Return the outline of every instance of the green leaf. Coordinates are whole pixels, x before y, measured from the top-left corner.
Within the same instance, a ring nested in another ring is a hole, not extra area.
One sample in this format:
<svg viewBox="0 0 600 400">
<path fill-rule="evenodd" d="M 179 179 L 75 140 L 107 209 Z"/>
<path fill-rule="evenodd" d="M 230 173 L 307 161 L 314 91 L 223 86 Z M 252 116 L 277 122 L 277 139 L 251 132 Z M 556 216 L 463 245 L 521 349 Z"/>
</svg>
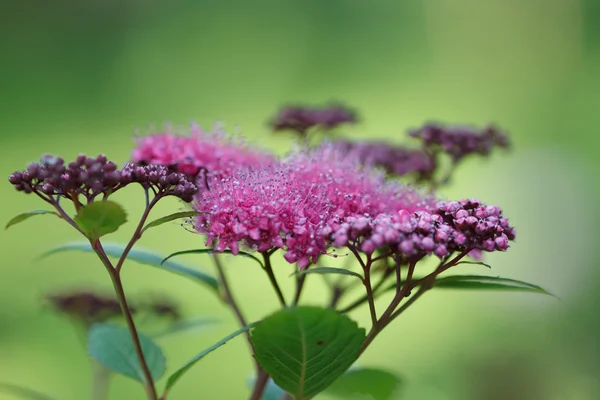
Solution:
<svg viewBox="0 0 600 400">
<path fill-rule="evenodd" d="M 365 331 L 347 317 L 329 309 L 303 306 L 278 311 L 265 319 L 251 331 L 251 338 L 255 348 L 255 358 L 279 387 L 296 396 L 297 400 L 308 399 L 325 389 L 347 370 L 358 357 L 358 353 L 365 338 Z"/>
<path fill-rule="evenodd" d="M 365 398 L 376 400 L 391 400 L 395 399 L 402 382 L 400 378 L 389 372 L 377 369 L 365 368 L 350 370 L 335 381 L 330 387 L 326 389 L 325 393 L 342 399 Z"/>
<path fill-rule="evenodd" d="M 162 261 L 165 262 L 170 259 L 174 257 L 182 255 L 195 254 L 220 254 L 218 253 L 234 254 L 229 250 L 225 250 L 221 252 L 217 252 L 212 249 L 194 249 L 190 250 L 185 250 L 176 252 L 171 254 Z M 253 255 L 246 252 L 240 251 L 236 254 L 238 255 L 250 258 L 257 262 L 264 269 L 264 265 L 260 259 Z"/>
<path fill-rule="evenodd" d="M 217 279 L 201 271 L 173 261 L 163 262 L 163 255 L 138 247 L 134 247 L 129 253 L 127 259 L 135 261 L 139 263 L 163 269 L 183 276 L 193 280 L 207 285 L 213 290 L 218 291 L 219 285 Z M 78 251 L 93 252 L 93 250 L 88 242 L 77 241 L 64 244 L 41 255 L 40 259 L 50 255 L 66 251 Z M 104 243 L 103 247 L 107 255 L 118 259 L 124 251 L 125 246 L 117 243 Z"/>
<path fill-rule="evenodd" d="M 33 400 L 54 400 L 53 398 L 47 395 L 37 391 L 30 389 L 26 387 L 14 384 L 8 383 L 0 383 L 0 392 L 8 393 L 20 398 L 24 399 Z"/>
<path fill-rule="evenodd" d="M 37 215 L 52 214 L 56 215 L 57 217 L 61 218 L 59 214 L 57 212 L 46 210 L 34 210 L 32 211 L 23 213 L 18 215 L 14 217 L 6 224 L 5 229 L 7 229 L 12 226 L 17 224 L 29 218 Z"/>
<path fill-rule="evenodd" d="M 208 326 L 211 326 L 221 321 L 215 318 L 210 318 L 202 317 L 194 319 L 178 321 L 170 325 L 165 329 L 151 335 L 154 339 L 160 338 L 178 333 L 185 331 L 195 330 L 202 329 Z"/>
<path fill-rule="evenodd" d="M 139 381 L 145 383 L 145 378 L 138 360 L 129 331 L 125 327 L 108 324 L 95 324 L 91 328 L 88 334 L 88 351 L 89 355 L 101 364 L 114 371 Z M 148 337 L 138 332 L 139 340 L 149 369 L 153 379 L 157 380 L 165 373 L 165 358 L 160 347 L 156 344 Z"/>
<path fill-rule="evenodd" d="M 105 200 L 92 203 L 80 209 L 77 215 L 74 219 L 77 224 L 87 235 L 91 239 L 96 239 L 113 232 L 117 231 L 119 227 L 127 221 L 127 216 L 122 206 L 117 203 L 112 201 Z"/>
<path fill-rule="evenodd" d="M 510 291 L 530 292 L 549 295 L 555 297 L 555 296 L 539 286 L 525 282 L 513 279 L 489 276 L 469 275 L 455 275 L 436 279 L 433 284 L 434 288 L 455 289 L 495 290 Z"/>
<path fill-rule="evenodd" d="M 482 262 L 468 261 L 461 261 L 455 264 L 457 265 L 461 264 L 465 264 L 480 265 L 486 267 L 490 269 L 492 268 L 490 265 Z"/>
<path fill-rule="evenodd" d="M 356 277 L 362 281 L 363 281 L 363 277 L 359 274 L 353 271 L 347 269 L 326 267 L 316 267 L 314 268 L 308 268 L 294 272 L 295 273 L 291 275 L 297 275 L 299 276 L 309 274 L 335 274 L 348 275 Z"/>
<path fill-rule="evenodd" d="M 142 233 L 148 229 L 154 227 L 158 226 L 171 221 L 183 218 L 192 217 L 200 214 L 203 212 L 193 211 L 184 211 L 182 212 L 178 212 L 155 220 L 149 223 L 142 229 Z"/>
<path fill-rule="evenodd" d="M 239 335 L 248 331 L 258 323 L 252 323 L 242 328 L 241 328 L 222 339 L 218 342 L 206 349 L 201 352 L 195 356 L 187 362 L 168 378 L 163 396 L 164 398 L 169 389 L 180 379 L 182 375 L 186 372 L 200 360 L 208 354 L 225 344 L 230 340 L 234 338 Z"/>
</svg>

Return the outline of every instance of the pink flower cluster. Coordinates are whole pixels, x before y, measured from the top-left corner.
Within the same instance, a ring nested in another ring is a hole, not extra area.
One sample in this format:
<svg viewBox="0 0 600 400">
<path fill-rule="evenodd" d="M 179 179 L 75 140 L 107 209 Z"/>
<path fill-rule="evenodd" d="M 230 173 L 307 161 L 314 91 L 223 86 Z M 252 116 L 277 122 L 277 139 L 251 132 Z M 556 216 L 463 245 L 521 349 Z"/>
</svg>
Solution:
<svg viewBox="0 0 600 400">
<path fill-rule="evenodd" d="M 236 255 L 242 247 L 265 253 L 278 249 L 283 250 L 285 259 L 301 268 L 316 263 L 320 256 L 328 253 L 332 247 L 352 247 L 368 254 L 383 248 L 411 259 L 431 254 L 443 257 L 457 251 L 482 250 L 505 250 L 514 238 L 514 231 L 497 207 L 488 207 L 475 200 L 438 203 L 434 196 L 426 196 L 400 183 L 387 180 L 384 174 L 363 165 L 354 153 L 343 153 L 336 144 L 326 143 L 314 150 L 298 149 L 285 158 L 278 160 L 231 142 L 220 134 L 207 135 L 194 125 L 190 137 L 175 136 L 169 133 L 143 138 L 133 154 L 134 161 L 160 163 L 196 175 L 201 167 L 209 170 L 210 186 L 194 195 L 193 207 L 202 213 L 193 219 L 194 230 L 207 236 L 207 245 L 220 252 L 228 249 Z"/>
<path fill-rule="evenodd" d="M 238 253 L 240 243 L 247 247 L 263 252 L 278 248 L 285 250 L 285 259 L 291 263 L 297 262 L 300 269 L 313 263 L 333 245 L 332 236 L 343 222 L 358 215 L 367 217 L 389 211 L 413 212 L 427 209 L 433 205 L 432 199 L 424 198 L 412 189 L 385 181 L 383 176 L 360 168 L 354 161 L 334 152 L 330 145 L 312 152 L 297 152 L 269 169 L 248 172 L 221 180 L 209 190 L 198 194 L 195 209 L 206 212 L 196 218 L 196 230 L 208 236 L 208 245 L 213 245 L 218 252 L 229 248 L 233 253 Z"/>
<path fill-rule="evenodd" d="M 205 132 L 197 124 L 192 124 L 188 136 L 177 135 L 168 130 L 163 133 L 137 138 L 137 146 L 132 153 L 132 161 L 141 164 L 158 164 L 166 166 L 176 171 L 195 178 L 202 171 L 207 172 L 212 178 L 217 177 L 229 176 L 238 169 L 249 166 L 256 167 L 272 164 L 273 160 L 271 155 L 245 146 L 242 142 L 236 142 L 228 137 L 219 125 L 215 125 L 212 132 Z"/>
<path fill-rule="evenodd" d="M 502 215 L 502 211 L 497 206 L 486 206 L 476 199 L 440 202 L 430 210 L 411 213 L 405 210 L 390 214 L 382 214 L 373 218 L 361 217 L 349 217 L 332 232 L 333 243 L 336 247 L 355 246 L 364 253 L 371 254 L 378 248 L 387 247 L 410 258 L 419 258 L 429 254 L 434 254 L 439 257 L 444 257 L 456 251 L 460 252 L 473 250 L 494 251 L 505 251 L 509 246 L 509 240 L 514 240 L 516 232 Z"/>
</svg>

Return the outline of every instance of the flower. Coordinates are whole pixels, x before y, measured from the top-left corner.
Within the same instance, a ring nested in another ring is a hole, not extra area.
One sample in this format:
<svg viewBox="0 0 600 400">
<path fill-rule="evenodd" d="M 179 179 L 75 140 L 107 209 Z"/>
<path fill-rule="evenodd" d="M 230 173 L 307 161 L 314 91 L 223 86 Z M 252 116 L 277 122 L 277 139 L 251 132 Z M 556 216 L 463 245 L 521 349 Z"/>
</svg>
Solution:
<svg viewBox="0 0 600 400">
<path fill-rule="evenodd" d="M 25 171 L 17 171 L 9 176 L 9 181 L 18 190 L 27 193 L 34 193 L 44 198 L 59 196 L 67 198 L 73 201 L 79 202 L 79 196 L 83 196 L 89 203 L 101 194 L 106 197 L 133 182 L 138 183 L 148 189 L 152 189 L 157 195 L 166 196 L 172 195 L 189 202 L 198 189 L 185 175 L 168 171 L 165 167 L 154 165 L 140 166 L 128 163 L 123 169 L 119 170 L 116 164 L 108 160 L 103 154 L 93 158 L 80 155 L 73 161 L 65 165 L 63 158 L 44 155 L 39 163 L 31 163 Z"/>
<path fill-rule="evenodd" d="M 394 213 L 381 214 L 372 218 L 359 216 L 349 217 L 331 233 L 333 244 L 337 247 L 354 246 L 365 253 L 372 254 L 376 249 L 389 248 L 392 253 L 402 255 L 410 259 L 417 259 L 433 254 L 441 258 L 455 252 L 470 252 L 474 250 L 490 251 L 505 251 L 509 246 L 509 242 L 515 239 L 516 233 L 514 228 L 510 226 L 499 207 L 485 205 L 476 199 L 440 202 L 430 210 L 424 210 L 411 213 L 405 210 Z"/>
<path fill-rule="evenodd" d="M 470 154 L 488 155 L 495 146 L 503 148 L 509 148 L 509 142 L 507 136 L 494 126 L 489 126 L 479 131 L 469 127 L 446 127 L 439 124 L 429 123 L 420 128 L 410 131 L 409 135 L 421 140 L 426 148 L 435 149 L 440 148 L 451 156 L 455 162 Z"/>
<path fill-rule="evenodd" d="M 348 153 L 357 157 L 361 163 L 381 168 L 390 174 L 401 176 L 413 173 L 417 173 L 417 180 L 427 180 L 432 176 L 435 170 L 436 166 L 435 160 L 432 155 L 422 150 L 416 149 L 411 149 L 400 146 L 394 146 L 384 142 L 370 141 L 365 141 L 355 142 L 343 140 L 333 141 L 333 146 L 337 148 L 342 152 Z"/>
<path fill-rule="evenodd" d="M 185 136 L 176 135 L 169 130 L 148 136 L 136 138 L 137 146 L 132 152 L 132 162 L 140 164 L 157 164 L 165 166 L 172 170 L 185 174 L 193 178 L 198 177 L 203 172 L 208 173 L 211 178 L 219 178 L 229 176 L 240 168 L 265 166 L 273 163 L 273 157 L 266 152 L 246 146 L 243 142 L 236 142 L 226 136 L 220 125 L 216 125 L 211 133 L 203 131 L 197 124 L 191 124 L 189 135 Z"/>
<path fill-rule="evenodd" d="M 294 131 L 301 136 L 305 136 L 307 131 L 312 128 L 333 129 L 342 124 L 347 123 L 353 123 L 357 122 L 356 114 L 352 111 L 340 105 L 328 105 L 320 108 L 316 107 L 294 106 L 282 108 L 271 123 L 274 132 L 288 130 Z"/>
<path fill-rule="evenodd" d="M 304 268 L 318 259 L 331 245 L 331 235 L 346 219 L 358 215 L 369 216 L 388 211 L 408 210 L 412 212 L 432 206 L 431 199 L 422 197 L 415 191 L 399 184 L 386 182 L 382 175 L 358 165 L 355 159 L 344 157 L 331 146 L 325 146 L 311 151 L 297 151 L 270 168 L 239 173 L 231 177 L 222 179 L 211 186 L 210 190 L 199 193 L 193 205 L 196 210 L 204 212 L 195 218 L 195 227 L 198 232 L 208 235 L 207 245 L 212 245 L 217 252 L 228 249 L 237 255 L 241 245 L 263 253 L 283 248 L 287 262 L 298 263 L 298 268 Z"/>
</svg>

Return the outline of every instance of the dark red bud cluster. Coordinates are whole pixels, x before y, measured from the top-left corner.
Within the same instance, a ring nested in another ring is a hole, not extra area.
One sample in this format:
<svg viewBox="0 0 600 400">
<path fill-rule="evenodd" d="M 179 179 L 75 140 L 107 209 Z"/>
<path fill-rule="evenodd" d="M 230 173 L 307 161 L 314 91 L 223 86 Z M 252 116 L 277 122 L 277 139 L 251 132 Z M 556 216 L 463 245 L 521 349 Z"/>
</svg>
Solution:
<svg viewBox="0 0 600 400">
<path fill-rule="evenodd" d="M 199 190 L 186 175 L 171 171 L 165 167 L 156 165 L 142 165 L 128 164 L 120 171 L 116 164 L 110 161 L 103 155 L 93 158 L 80 155 L 73 161 L 67 164 L 60 158 L 46 155 L 37 163 L 31 163 L 25 171 L 17 171 L 9 176 L 9 181 L 18 190 L 27 193 L 33 192 L 50 196 L 60 196 L 79 201 L 81 195 L 89 202 L 99 195 L 107 196 L 131 183 L 138 183 L 147 188 L 152 188 L 156 193 L 164 196 L 171 195 L 178 197 L 187 202 L 191 202 L 193 195 Z"/>
</svg>

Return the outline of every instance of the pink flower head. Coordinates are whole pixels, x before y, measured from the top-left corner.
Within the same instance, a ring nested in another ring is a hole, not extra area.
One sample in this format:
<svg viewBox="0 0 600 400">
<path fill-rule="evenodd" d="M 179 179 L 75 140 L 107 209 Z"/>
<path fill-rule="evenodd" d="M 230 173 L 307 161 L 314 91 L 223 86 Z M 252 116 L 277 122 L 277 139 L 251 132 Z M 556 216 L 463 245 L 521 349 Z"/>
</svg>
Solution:
<svg viewBox="0 0 600 400">
<path fill-rule="evenodd" d="M 340 237 L 333 235 L 349 220 L 394 211 L 412 212 L 434 206 L 431 202 L 426 201 L 414 191 L 398 184 L 386 183 L 381 175 L 359 166 L 354 160 L 345 158 L 328 145 L 311 151 L 296 151 L 276 166 L 266 169 L 241 173 L 215 182 L 208 191 L 202 191 L 196 198 L 195 208 L 206 213 L 196 217 L 196 230 L 208 236 L 208 245 L 213 245 L 218 252 L 229 248 L 233 253 L 238 253 L 240 244 L 261 252 L 279 248 L 285 251 L 285 259 L 291 263 L 298 263 L 299 268 L 303 268 L 316 261 L 332 244 L 332 240 L 340 241 Z"/>
<path fill-rule="evenodd" d="M 213 245 L 216 251 L 231 250 L 235 255 L 239 250 L 240 244 L 260 252 L 264 252 L 279 248 L 286 250 L 285 258 L 289 263 L 297 262 L 301 268 L 316 260 L 318 256 L 326 251 L 326 243 L 316 234 L 328 215 L 328 207 L 323 195 L 319 190 L 311 190 L 311 184 L 294 178 L 297 172 L 290 166 L 283 164 L 276 167 L 239 173 L 216 182 L 212 185 L 210 190 L 198 195 L 195 208 L 206 213 L 198 216 L 196 220 L 196 230 L 207 235 L 207 245 Z"/>
<path fill-rule="evenodd" d="M 138 144 L 132 153 L 132 162 L 144 164 L 158 164 L 170 167 L 176 171 L 190 176 L 195 177 L 202 171 L 208 172 L 211 178 L 219 178 L 232 175 L 234 171 L 248 167 L 257 167 L 271 164 L 274 158 L 265 152 L 247 146 L 242 142 L 237 142 L 228 137 L 220 125 L 216 124 L 211 132 L 205 132 L 197 124 L 191 124 L 189 136 L 176 135 L 169 130 L 149 136 L 138 138 L 136 140 Z"/>
</svg>

